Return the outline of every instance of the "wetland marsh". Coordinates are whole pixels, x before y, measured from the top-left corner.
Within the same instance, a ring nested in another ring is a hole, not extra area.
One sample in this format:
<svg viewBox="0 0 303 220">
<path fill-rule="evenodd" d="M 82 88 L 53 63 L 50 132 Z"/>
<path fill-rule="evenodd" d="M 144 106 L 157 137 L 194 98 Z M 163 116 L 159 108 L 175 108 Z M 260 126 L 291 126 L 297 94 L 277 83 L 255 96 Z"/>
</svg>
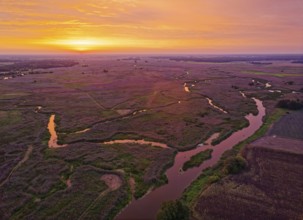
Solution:
<svg viewBox="0 0 303 220">
<path fill-rule="evenodd" d="M 302 64 L 292 63 L 294 56 L 284 60 L 280 57 L 266 57 L 272 63 L 265 65 L 257 65 L 248 60 L 221 62 L 224 58 L 218 58 L 216 62 L 205 58 L 141 56 L 136 57 L 124 56 L 98 56 L 80 55 L 59 60 L 46 58 L 27 57 L 25 61 L 4 58 L 0 60 L 0 187 L 0 216 L 4 219 L 128 219 L 154 219 L 163 201 L 179 199 L 184 196 L 184 190 L 203 173 L 205 168 L 211 168 L 217 164 L 222 156 L 240 142 L 248 139 L 261 127 L 268 126 L 266 119 L 276 112 L 276 105 L 281 99 L 302 100 L 303 82 Z M 211 157 L 194 162 L 186 171 L 182 170 L 183 164 L 204 150 L 211 150 Z M 196 205 L 189 208 L 193 211 L 207 207 L 197 199 Z M 267 73 L 273 74 L 256 74 L 255 71 Z M 28 71 L 34 65 L 38 68 Z M 295 137 L 300 136 L 298 130 Z"/>
</svg>

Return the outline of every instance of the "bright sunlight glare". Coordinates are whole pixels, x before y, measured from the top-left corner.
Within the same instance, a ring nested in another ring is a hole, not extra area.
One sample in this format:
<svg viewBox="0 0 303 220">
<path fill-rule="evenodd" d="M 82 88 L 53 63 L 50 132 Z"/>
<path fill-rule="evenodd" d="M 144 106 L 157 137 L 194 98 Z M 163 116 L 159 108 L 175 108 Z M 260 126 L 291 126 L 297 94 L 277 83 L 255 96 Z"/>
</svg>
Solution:
<svg viewBox="0 0 303 220">
<path fill-rule="evenodd" d="M 45 40 L 44 43 L 45 44 L 56 46 L 58 46 L 69 50 L 80 51 L 89 51 L 94 50 L 101 49 L 108 46 L 112 45 L 112 42 L 100 39 L 90 38 L 85 38 L 81 39 L 67 39 L 49 40 Z"/>
</svg>

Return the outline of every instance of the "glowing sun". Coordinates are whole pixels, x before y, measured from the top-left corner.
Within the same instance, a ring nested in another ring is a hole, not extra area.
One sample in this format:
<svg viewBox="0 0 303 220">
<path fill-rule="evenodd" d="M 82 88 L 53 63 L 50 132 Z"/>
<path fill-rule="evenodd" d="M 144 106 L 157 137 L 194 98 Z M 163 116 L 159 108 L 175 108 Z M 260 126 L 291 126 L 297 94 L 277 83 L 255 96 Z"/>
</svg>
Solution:
<svg viewBox="0 0 303 220">
<path fill-rule="evenodd" d="M 95 38 L 84 38 L 82 39 L 79 38 L 75 39 L 57 39 L 47 40 L 43 42 L 44 44 L 56 46 L 61 48 L 70 50 L 82 52 L 89 51 L 98 50 L 109 46 L 111 43 L 105 40 L 103 40 Z"/>
<path fill-rule="evenodd" d="M 100 42 L 96 40 L 88 39 L 77 39 L 73 40 L 66 40 L 63 44 L 75 50 L 80 51 L 85 51 L 92 50 L 98 47 L 100 47 Z"/>
</svg>

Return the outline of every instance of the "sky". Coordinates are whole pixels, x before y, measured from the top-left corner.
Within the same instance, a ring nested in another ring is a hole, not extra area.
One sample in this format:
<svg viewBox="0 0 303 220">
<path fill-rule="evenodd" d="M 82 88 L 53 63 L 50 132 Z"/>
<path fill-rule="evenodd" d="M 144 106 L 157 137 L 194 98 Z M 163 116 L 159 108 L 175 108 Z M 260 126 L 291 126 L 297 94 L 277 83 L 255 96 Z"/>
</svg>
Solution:
<svg viewBox="0 0 303 220">
<path fill-rule="evenodd" d="M 67 52 L 96 53 L 200 53 L 204 54 L 215 53 L 303 53 L 303 0 L 63 0 L 0 0 L 0 54 L 32 53 L 63 53 Z"/>
</svg>

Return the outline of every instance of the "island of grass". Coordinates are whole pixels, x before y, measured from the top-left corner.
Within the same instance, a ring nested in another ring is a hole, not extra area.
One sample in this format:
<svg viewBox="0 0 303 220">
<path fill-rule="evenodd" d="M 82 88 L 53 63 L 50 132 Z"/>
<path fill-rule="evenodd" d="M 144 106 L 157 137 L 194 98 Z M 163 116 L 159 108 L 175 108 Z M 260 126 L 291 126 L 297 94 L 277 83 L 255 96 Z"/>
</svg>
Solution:
<svg viewBox="0 0 303 220">
<path fill-rule="evenodd" d="M 212 149 L 207 149 L 191 157 L 189 161 L 185 162 L 182 169 L 185 171 L 189 169 L 194 167 L 198 167 L 206 160 L 210 159 L 213 151 Z"/>
</svg>

